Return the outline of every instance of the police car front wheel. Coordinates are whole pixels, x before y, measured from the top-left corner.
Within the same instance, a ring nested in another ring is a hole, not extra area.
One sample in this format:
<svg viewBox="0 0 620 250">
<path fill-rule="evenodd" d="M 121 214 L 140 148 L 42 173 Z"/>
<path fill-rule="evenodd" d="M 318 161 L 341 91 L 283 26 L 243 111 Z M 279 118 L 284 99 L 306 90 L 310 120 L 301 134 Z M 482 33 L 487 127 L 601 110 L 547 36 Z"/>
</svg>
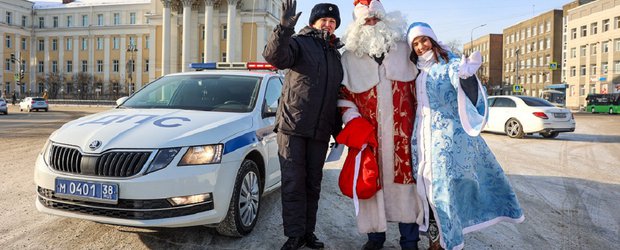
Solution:
<svg viewBox="0 0 620 250">
<path fill-rule="evenodd" d="M 260 176 L 257 164 L 253 160 L 246 159 L 242 163 L 237 175 L 233 192 L 230 203 L 228 212 L 225 219 L 217 226 L 217 232 L 223 235 L 238 237 L 249 234 L 255 225 L 259 214 L 260 202 L 262 191 Z"/>
</svg>

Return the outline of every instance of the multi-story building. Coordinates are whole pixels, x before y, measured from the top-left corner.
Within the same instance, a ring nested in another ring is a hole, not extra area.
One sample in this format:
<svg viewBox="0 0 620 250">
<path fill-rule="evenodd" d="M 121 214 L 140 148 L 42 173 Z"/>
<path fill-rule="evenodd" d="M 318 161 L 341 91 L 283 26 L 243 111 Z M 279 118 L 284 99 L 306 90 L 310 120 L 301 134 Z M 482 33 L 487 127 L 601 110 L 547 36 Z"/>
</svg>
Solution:
<svg viewBox="0 0 620 250">
<path fill-rule="evenodd" d="M 511 86 L 511 91 L 515 85 L 522 86 L 523 95 L 540 97 L 546 86 L 561 83 L 561 73 L 558 66 L 561 61 L 562 51 L 562 10 L 552 10 L 507 28 L 503 32 L 504 38 L 503 49 L 504 47 L 503 60 L 504 65 L 502 77 L 505 84 Z"/>
<path fill-rule="evenodd" d="M 115 96 L 130 93 L 160 76 L 170 73 L 188 71 L 189 62 L 225 61 L 229 62 L 248 61 L 263 61 L 261 54 L 269 33 L 277 25 L 281 0 L 67 0 L 60 2 L 32 0 L 0 0 L 0 34 L 3 38 L 0 65 L 2 69 L 0 88 L 7 93 L 15 90 L 22 94 L 37 95 L 48 89 L 52 98 L 84 96 L 87 92 L 90 98 L 105 95 Z M 19 88 L 15 84 L 13 64 L 9 63 L 11 53 L 22 59 L 26 70 L 25 84 Z"/>
<path fill-rule="evenodd" d="M 492 95 L 503 94 L 502 89 L 502 82 L 503 36 L 502 34 L 489 34 L 478 38 L 464 45 L 463 50 L 465 54 L 469 55 L 475 51 L 480 51 L 482 58 L 482 64 L 477 74 L 482 83 L 486 86 L 488 94 Z"/>
<path fill-rule="evenodd" d="M 580 6 L 596 0 L 575 0 L 563 6 L 563 37 L 562 52 L 561 75 L 561 79 L 562 83 L 566 84 L 567 80 L 567 66 L 566 64 L 568 52 L 567 47 L 567 39 L 569 35 L 568 29 L 567 24 L 568 26 L 568 11 L 572 9 Z"/>
<path fill-rule="evenodd" d="M 566 61 L 568 90 L 566 98 L 568 107 L 578 108 L 586 105 L 586 98 L 589 93 L 603 93 L 620 92 L 620 2 L 612 0 L 598 0 L 569 10 L 567 16 L 567 23 L 568 35 L 566 43 L 568 51 Z"/>
</svg>

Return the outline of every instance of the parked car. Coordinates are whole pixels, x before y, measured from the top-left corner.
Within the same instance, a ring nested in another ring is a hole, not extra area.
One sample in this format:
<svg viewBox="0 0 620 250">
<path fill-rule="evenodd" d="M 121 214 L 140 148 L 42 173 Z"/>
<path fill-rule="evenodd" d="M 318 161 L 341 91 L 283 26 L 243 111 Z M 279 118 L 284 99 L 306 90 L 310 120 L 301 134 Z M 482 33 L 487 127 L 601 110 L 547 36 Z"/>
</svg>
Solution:
<svg viewBox="0 0 620 250">
<path fill-rule="evenodd" d="M 540 98 L 525 96 L 492 96 L 488 98 L 489 110 L 489 116 L 484 131 L 503 133 L 507 134 L 510 138 L 521 138 L 526 134 L 538 133 L 545 138 L 554 138 L 563 132 L 574 132 L 576 124 L 573 114 L 568 109 L 557 107 L 545 100 Z"/>
<path fill-rule="evenodd" d="M 8 105 L 6 99 L 5 99 L 1 97 L 0 98 L 0 113 L 7 115 L 8 115 Z"/>
<path fill-rule="evenodd" d="M 257 223 L 263 195 L 280 188 L 280 171 L 274 127 L 275 113 L 282 87 L 282 75 L 271 71 L 225 70 L 209 70 L 167 75 L 147 85 L 132 96 L 119 99 L 119 106 L 111 110 L 77 119 L 64 125 L 50 136 L 36 162 L 34 179 L 37 189 L 36 207 L 39 211 L 55 215 L 91 220 L 103 223 L 139 227 L 183 227 L 201 225 L 214 226 L 222 235 L 239 236 L 248 234 Z"/>
<path fill-rule="evenodd" d="M 38 110 L 43 110 L 47 112 L 49 108 L 47 100 L 43 98 L 39 97 L 25 97 L 19 104 L 20 108 L 20 112 L 25 110 L 29 112 L 33 110 L 40 111 Z"/>
</svg>

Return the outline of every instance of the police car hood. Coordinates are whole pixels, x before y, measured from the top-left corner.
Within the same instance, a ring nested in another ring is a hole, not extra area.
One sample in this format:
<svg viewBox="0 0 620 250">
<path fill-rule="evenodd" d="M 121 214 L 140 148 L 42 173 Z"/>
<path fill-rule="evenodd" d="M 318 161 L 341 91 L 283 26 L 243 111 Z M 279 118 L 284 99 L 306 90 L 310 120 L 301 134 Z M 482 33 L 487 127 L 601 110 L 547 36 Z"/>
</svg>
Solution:
<svg viewBox="0 0 620 250">
<path fill-rule="evenodd" d="M 169 109 L 114 109 L 109 111 L 87 116 L 67 123 L 51 135 L 50 139 L 57 143 L 79 146 L 86 152 L 97 153 L 110 149 L 152 149 L 213 144 L 221 142 L 225 139 L 241 132 L 246 131 L 252 127 L 252 119 L 249 113 L 238 113 L 216 112 Z M 94 147 L 89 147 L 92 143 Z"/>
</svg>

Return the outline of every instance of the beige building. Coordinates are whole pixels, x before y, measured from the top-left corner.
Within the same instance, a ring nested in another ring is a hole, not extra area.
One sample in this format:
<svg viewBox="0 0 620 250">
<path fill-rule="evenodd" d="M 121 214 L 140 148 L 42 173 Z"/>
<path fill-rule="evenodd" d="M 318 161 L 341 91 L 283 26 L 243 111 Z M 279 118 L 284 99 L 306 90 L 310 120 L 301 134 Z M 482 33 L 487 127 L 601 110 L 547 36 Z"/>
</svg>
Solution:
<svg viewBox="0 0 620 250">
<path fill-rule="evenodd" d="M 502 94 L 501 87 L 502 89 L 502 84 L 503 36 L 502 34 L 488 34 L 476 39 L 469 43 L 464 44 L 463 50 L 465 54 L 469 55 L 475 51 L 480 51 L 482 58 L 482 65 L 477 73 L 478 76 L 487 89 L 487 92 L 492 95 Z"/>
<path fill-rule="evenodd" d="M 614 0 L 598 0 L 569 10 L 567 14 L 567 24 L 568 36 L 566 42 L 567 51 L 566 66 L 566 80 L 568 87 L 566 99 L 568 107 L 577 108 L 587 105 L 585 99 L 589 93 L 607 93 L 620 92 L 620 1 Z"/>
<path fill-rule="evenodd" d="M 0 0 L 0 34 L 3 38 L 0 44 L 0 80 L 0 89 L 4 92 L 16 91 L 22 95 L 40 95 L 45 90 L 49 90 L 50 96 L 71 98 L 80 97 L 95 98 L 108 95 L 114 96 L 130 93 L 158 77 L 169 73 L 189 71 L 188 64 L 194 62 L 225 61 L 231 62 L 246 61 L 263 61 L 261 53 L 269 34 L 278 23 L 280 0 L 61 0 L 57 2 L 32 0 Z M 16 86 L 14 74 L 19 66 L 11 60 L 11 55 L 21 59 L 25 69 L 24 85 Z"/>
<path fill-rule="evenodd" d="M 507 28 L 503 30 L 504 39 L 503 48 L 504 46 L 503 59 L 504 66 L 502 77 L 505 85 L 510 86 L 509 91 L 513 91 L 514 85 L 522 86 L 523 92 L 520 94 L 532 96 L 540 97 L 547 86 L 561 83 L 561 72 L 558 65 L 561 63 L 562 51 L 562 10 L 552 10 Z"/>
</svg>

